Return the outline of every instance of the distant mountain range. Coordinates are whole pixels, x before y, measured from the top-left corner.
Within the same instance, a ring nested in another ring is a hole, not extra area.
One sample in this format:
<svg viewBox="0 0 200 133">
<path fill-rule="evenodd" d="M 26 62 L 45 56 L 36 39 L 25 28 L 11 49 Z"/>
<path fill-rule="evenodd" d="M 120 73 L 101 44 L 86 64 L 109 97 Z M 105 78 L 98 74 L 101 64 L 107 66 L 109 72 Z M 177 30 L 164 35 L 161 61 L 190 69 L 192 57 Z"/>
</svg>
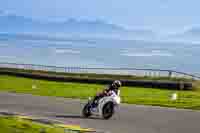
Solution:
<svg viewBox="0 0 200 133">
<path fill-rule="evenodd" d="M 142 29 L 134 30 L 130 30 L 123 27 L 115 24 L 111 24 L 101 20 L 92 21 L 86 20 L 77 20 L 73 18 L 67 19 L 66 21 L 60 22 L 48 22 L 50 21 L 43 22 L 22 16 L 13 15 L 11 14 L 7 14 L 1 11 L 0 12 L 0 33 L 31 33 L 52 34 L 50 35 L 59 34 L 69 34 L 78 35 L 99 36 L 115 36 L 119 37 L 142 38 L 152 38 L 154 35 L 153 31 L 149 30 Z"/>
</svg>

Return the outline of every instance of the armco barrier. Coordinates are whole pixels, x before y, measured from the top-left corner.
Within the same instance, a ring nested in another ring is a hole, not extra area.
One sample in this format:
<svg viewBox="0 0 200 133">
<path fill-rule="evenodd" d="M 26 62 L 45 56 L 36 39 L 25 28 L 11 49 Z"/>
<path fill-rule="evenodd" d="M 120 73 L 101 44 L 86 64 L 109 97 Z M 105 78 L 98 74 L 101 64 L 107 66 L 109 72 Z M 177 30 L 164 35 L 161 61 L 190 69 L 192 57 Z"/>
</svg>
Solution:
<svg viewBox="0 0 200 133">
<path fill-rule="evenodd" d="M 23 77 L 35 79 L 40 79 L 52 81 L 66 82 L 70 82 L 87 83 L 105 84 L 109 84 L 112 83 L 113 80 L 111 79 L 87 78 L 81 78 L 62 76 L 58 76 L 47 74 L 35 74 L 26 72 L 22 72 L 4 71 L 0 71 L 0 74 L 12 75 L 13 76 Z M 121 80 L 124 87 L 125 86 L 134 86 L 152 88 L 163 88 L 167 89 L 184 90 L 191 90 L 192 88 L 192 83 L 188 82 L 163 81 L 153 81 L 145 80 L 147 81 L 135 80 Z"/>
<path fill-rule="evenodd" d="M 67 67 L 49 66 L 45 65 L 29 64 L 20 64 L 14 63 L 0 62 L 0 68 L 12 68 L 16 69 L 33 70 L 38 70 L 50 72 L 54 72 L 71 73 L 88 73 L 103 74 L 122 75 L 128 75 L 146 77 L 169 77 L 169 78 L 173 77 L 178 78 L 182 78 L 196 80 L 200 80 L 200 76 L 195 75 L 183 72 L 173 71 L 175 70 L 159 69 L 150 69 L 132 68 L 100 68 L 82 67 Z"/>
</svg>

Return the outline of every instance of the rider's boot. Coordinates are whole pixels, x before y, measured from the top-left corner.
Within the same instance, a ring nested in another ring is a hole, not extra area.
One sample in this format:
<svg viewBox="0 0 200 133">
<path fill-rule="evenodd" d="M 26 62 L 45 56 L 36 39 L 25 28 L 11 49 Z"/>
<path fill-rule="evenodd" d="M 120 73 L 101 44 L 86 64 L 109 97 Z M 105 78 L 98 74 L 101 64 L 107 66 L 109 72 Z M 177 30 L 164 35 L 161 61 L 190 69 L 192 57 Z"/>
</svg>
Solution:
<svg viewBox="0 0 200 133">
<path fill-rule="evenodd" d="M 98 96 L 96 96 L 92 101 L 91 106 L 93 107 L 91 108 L 96 108 L 98 105 L 98 101 L 100 97 Z"/>
<path fill-rule="evenodd" d="M 94 108 L 97 107 L 98 103 L 98 101 L 97 100 L 93 100 L 91 105 L 93 109 Z"/>
</svg>

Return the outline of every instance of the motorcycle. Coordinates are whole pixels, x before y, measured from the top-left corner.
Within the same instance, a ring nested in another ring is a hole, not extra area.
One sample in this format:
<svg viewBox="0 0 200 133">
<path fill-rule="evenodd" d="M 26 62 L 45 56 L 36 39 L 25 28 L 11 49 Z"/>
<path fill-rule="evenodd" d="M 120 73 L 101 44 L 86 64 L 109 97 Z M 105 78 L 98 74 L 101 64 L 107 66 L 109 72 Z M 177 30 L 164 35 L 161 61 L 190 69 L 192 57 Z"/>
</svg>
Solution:
<svg viewBox="0 0 200 133">
<path fill-rule="evenodd" d="M 113 116 L 116 111 L 116 110 L 119 106 L 121 102 L 120 94 L 120 90 L 117 95 L 114 91 L 111 91 L 111 92 L 110 96 L 106 96 L 102 98 L 99 100 L 98 101 L 97 105 L 96 107 L 92 107 L 92 101 L 90 97 L 88 101 L 85 105 L 82 110 L 82 113 L 83 117 L 89 117 L 93 115 L 102 117 L 104 119 L 109 119 Z"/>
</svg>

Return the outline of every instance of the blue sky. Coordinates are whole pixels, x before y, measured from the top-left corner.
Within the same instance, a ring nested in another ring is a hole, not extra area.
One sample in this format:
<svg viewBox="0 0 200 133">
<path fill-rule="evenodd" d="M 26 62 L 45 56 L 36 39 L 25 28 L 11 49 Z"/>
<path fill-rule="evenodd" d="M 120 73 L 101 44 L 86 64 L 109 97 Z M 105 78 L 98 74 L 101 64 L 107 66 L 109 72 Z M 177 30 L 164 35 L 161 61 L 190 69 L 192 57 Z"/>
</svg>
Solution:
<svg viewBox="0 0 200 133">
<path fill-rule="evenodd" d="M 41 20 L 53 20 L 55 21 L 66 20 L 69 18 L 83 19 L 87 19 L 91 20 L 100 19 L 112 23 L 118 24 L 132 29 L 137 28 L 145 28 L 152 29 L 156 31 L 169 32 L 181 31 L 185 28 L 188 28 L 194 26 L 199 26 L 200 22 L 200 7 L 199 9 L 200 1 L 198 0 L 53 0 L 0 0 L 0 10 L 15 14 L 33 18 Z"/>
</svg>

